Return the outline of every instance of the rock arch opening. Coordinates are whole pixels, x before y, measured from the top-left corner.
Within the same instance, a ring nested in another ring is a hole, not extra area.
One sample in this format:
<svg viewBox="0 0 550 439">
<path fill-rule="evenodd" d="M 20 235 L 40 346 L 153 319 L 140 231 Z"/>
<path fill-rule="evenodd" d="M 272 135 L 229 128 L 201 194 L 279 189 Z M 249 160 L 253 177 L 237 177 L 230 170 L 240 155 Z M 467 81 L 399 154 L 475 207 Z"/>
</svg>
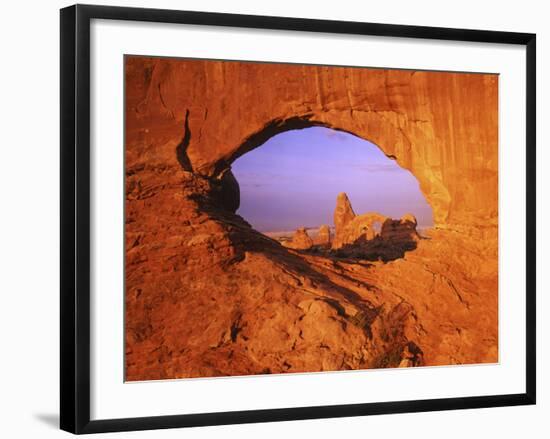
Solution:
<svg viewBox="0 0 550 439">
<path fill-rule="evenodd" d="M 395 160 L 386 156 L 375 144 L 349 133 L 319 126 L 287 130 L 264 139 L 264 143 L 238 157 L 232 164 L 232 172 L 240 186 L 240 203 L 237 213 L 249 222 L 255 229 L 288 247 L 300 250 L 337 252 L 342 255 L 386 259 L 391 260 L 416 247 L 415 243 L 424 230 L 433 226 L 433 212 L 412 173 L 399 166 Z"/>
</svg>

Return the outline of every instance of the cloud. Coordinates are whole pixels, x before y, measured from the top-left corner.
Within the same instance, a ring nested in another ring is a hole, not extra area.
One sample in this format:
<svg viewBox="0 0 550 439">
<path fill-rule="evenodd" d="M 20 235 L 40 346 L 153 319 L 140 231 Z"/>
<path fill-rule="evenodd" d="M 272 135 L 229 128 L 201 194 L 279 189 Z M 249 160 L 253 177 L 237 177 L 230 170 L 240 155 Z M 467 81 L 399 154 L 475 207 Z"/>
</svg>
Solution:
<svg viewBox="0 0 550 439">
<path fill-rule="evenodd" d="M 266 187 L 272 185 L 269 183 L 249 183 L 245 182 L 240 185 L 242 187 L 251 187 L 255 188 Z"/>
<path fill-rule="evenodd" d="M 350 164 L 347 166 L 369 173 L 374 173 L 381 172 L 385 173 L 394 172 L 405 172 L 406 170 L 400 167 L 394 163 L 389 163 L 385 164 Z"/>
<path fill-rule="evenodd" d="M 330 138 L 331 139 L 336 139 L 342 141 L 347 141 L 348 139 L 349 134 L 336 130 L 330 129 L 326 129 L 325 132 L 326 137 Z"/>
<path fill-rule="evenodd" d="M 233 173 L 238 180 L 238 181 L 249 182 L 253 182 L 258 180 L 262 181 L 269 179 L 273 179 L 275 180 L 284 176 L 283 174 L 266 171 L 264 172 L 257 171 L 259 172 L 253 171 L 245 171 L 233 169 Z"/>
</svg>

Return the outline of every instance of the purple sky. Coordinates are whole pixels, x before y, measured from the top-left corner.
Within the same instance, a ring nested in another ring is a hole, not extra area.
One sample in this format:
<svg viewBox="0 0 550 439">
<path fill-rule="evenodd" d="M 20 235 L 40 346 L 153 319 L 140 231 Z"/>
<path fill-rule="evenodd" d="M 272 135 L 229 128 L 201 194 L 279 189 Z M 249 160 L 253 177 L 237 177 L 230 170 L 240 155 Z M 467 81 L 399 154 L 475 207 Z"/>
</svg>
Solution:
<svg viewBox="0 0 550 439">
<path fill-rule="evenodd" d="M 397 219 L 409 211 L 416 216 L 419 226 L 433 226 L 432 211 L 420 189 L 416 178 L 408 171 L 402 168 L 394 161 L 386 157 L 376 145 L 353 135 L 321 127 L 313 127 L 300 130 L 287 131 L 270 138 L 266 143 L 236 160 L 231 167 L 240 185 L 241 205 L 237 213 L 242 216 L 258 231 L 290 231 L 302 226 L 313 227 L 325 224 L 333 225 L 333 214 L 338 192 L 347 192 L 356 214 L 374 211 Z"/>
</svg>

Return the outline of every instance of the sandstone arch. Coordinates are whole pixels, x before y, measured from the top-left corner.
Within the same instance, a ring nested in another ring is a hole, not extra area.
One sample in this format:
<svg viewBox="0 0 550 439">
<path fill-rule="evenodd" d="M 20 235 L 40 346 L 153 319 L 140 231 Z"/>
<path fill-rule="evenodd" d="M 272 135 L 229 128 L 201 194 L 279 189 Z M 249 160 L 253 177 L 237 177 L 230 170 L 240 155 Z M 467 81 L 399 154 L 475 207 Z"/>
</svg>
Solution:
<svg viewBox="0 0 550 439">
<path fill-rule="evenodd" d="M 402 167 L 413 172 L 434 211 L 434 221 L 437 226 L 495 226 L 497 222 L 497 77 L 493 75 L 463 74 L 353 68 L 327 68 L 322 66 L 280 65 L 145 58 L 128 59 L 126 80 L 133 95 L 128 97 L 130 106 L 127 117 L 128 143 L 134 143 L 138 140 L 154 142 L 154 149 L 148 151 L 148 158 L 156 157 L 165 167 L 178 166 L 172 151 L 186 136 L 185 157 L 194 173 L 214 178 L 235 159 L 277 132 L 295 128 L 320 125 L 349 132 L 373 142 Z M 140 121 L 147 119 L 149 128 L 144 133 Z M 193 84 L 191 88 L 181 86 L 186 83 Z"/>
<path fill-rule="evenodd" d="M 129 56 L 125 61 L 126 255 L 125 262 L 126 378 L 132 380 L 386 367 L 494 362 L 498 360 L 498 273 L 497 228 L 498 219 L 497 76 L 252 63 L 220 62 Z M 231 162 L 278 131 L 314 125 L 327 126 L 367 138 L 414 175 L 433 210 L 436 227 L 430 239 L 419 241 L 417 249 L 398 261 L 373 266 L 335 263 L 285 248 L 254 230 L 234 212 L 238 203 L 238 186 L 230 171 Z"/>
</svg>

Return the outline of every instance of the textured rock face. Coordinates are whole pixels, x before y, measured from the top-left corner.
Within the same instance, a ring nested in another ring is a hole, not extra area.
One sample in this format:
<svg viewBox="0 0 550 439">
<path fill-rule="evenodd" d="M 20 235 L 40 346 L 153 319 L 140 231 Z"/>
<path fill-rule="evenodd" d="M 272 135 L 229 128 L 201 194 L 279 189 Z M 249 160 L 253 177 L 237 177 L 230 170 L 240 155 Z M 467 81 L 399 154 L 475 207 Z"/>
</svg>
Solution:
<svg viewBox="0 0 550 439">
<path fill-rule="evenodd" d="M 367 213 L 356 216 L 344 225 L 340 227 L 340 231 L 336 233 L 333 243 L 333 248 L 338 249 L 348 244 L 354 244 L 361 236 L 368 240 L 374 239 L 375 237 L 380 235 L 380 229 L 382 225 L 388 218 L 385 216 L 375 213 Z"/>
<path fill-rule="evenodd" d="M 307 250 L 313 247 L 313 240 L 309 236 L 305 228 L 297 229 L 290 242 L 284 244 L 286 247 L 298 250 Z"/>
<path fill-rule="evenodd" d="M 334 214 L 335 230 L 335 238 L 332 244 L 333 249 L 339 249 L 346 245 L 350 245 L 355 244 L 361 238 L 367 240 L 371 240 L 381 235 L 382 226 L 389 218 L 383 215 L 374 212 L 363 214 L 357 216 L 346 193 L 340 193 L 337 198 L 336 206 Z"/>
<path fill-rule="evenodd" d="M 198 61 L 126 57 L 126 374 L 128 381 L 188 377 L 494 362 L 498 360 L 497 145 L 497 76 L 251 63 Z M 232 161 L 280 131 L 319 125 L 351 132 L 376 143 L 385 153 L 414 174 L 433 209 L 436 228 L 410 252 L 388 263 L 332 258 L 288 249 L 252 229 L 235 211 L 239 204 L 239 188 L 229 168 Z"/>
<path fill-rule="evenodd" d="M 401 217 L 401 222 L 406 223 L 410 223 L 412 226 L 413 224 L 416 229 L 417 224 L 417 220 L 415 216 L 413 214 L 409 213 L 406 214 Z"/>
<path fill-rule="evenodd" d="M 180 170 L 173 149 L 180 144 L 181 160 L 188 169 L 205 176 L 217 176 L 236 158 L 259 145 L 277 132 L 314 125 L 323 125 L 350 132 L 373 142 L 385 153 L 414 174 L 434 211 L 436 226 L 463 225 L 486 227 L 497 224 L 498 157 L 497 150 L 498 128 L 498 75 L 490 75 L 312 66 L 128 57 L 126 63 L 128 99 L 127 134 L 129 143 L 156 146 L 147 148 L 149 163 L 156 162 Z"/>
<path fill-rule="evenodd" d="M 401 219 L 396 220 L 374 212 L 358 215 L 354 213 L 350 200 L 344 192 L 338 195 L 334 217 L 336 225 L 336 235 L 331 247 L 339 252 L 337 254 L 372 259 L 392 260 L 403 256 L 405 251 L 416 249 L 419 236 L 416 230 L 417 221 L 413 214 L 406 214 Z"/>
<path fill-rule="evenodd" d="M 396 242 L 401 242 L 416 241 L 418 238 L 418 234 L 416 230 L 417 222 L 415 217 L 411 214 L 407 214 L 399 220 L 388 219 L 383 222 L 380 236 L 387 241 Z"/>
</svg>

